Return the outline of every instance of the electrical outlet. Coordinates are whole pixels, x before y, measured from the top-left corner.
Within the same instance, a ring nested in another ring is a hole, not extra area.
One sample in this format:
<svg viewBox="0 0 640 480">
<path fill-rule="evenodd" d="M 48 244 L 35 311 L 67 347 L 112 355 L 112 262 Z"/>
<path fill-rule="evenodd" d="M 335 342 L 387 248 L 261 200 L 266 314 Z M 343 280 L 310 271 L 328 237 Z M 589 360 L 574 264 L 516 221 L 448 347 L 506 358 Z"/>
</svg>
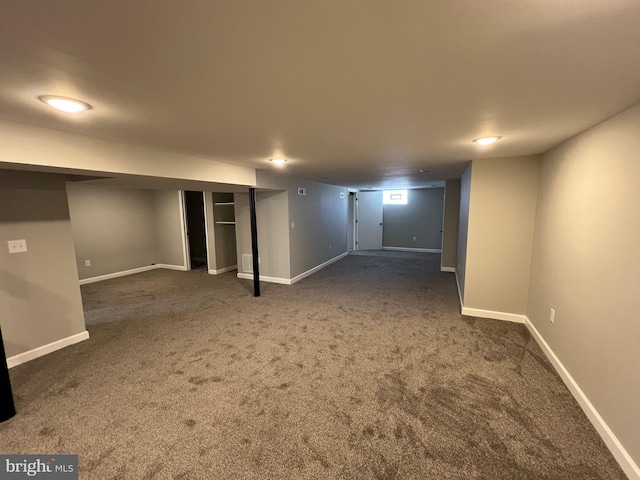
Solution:
<svg viewBox="0 0 640 480">
<path fill-rule="evenodd" d="M 293 221 L 291 221 L 291 229 L 294 229 L 295 227 L 295 222 Z"/>
<path fill-rule="evenodd" d="M 416 236 L 413 236 L 413 241 L 416 241 Z"/>
<path fill-rule="evenodd" d="M 329 249 L 331 252 L 332 248 L 332 244 L 329 244 Z"/>
<path fill-rule="evenodd" d="M 554 323 L 555 321 L 555 311 L 552 307 L 550 310 L 549 322 Z"/>
<path fill-rule="evenodd" d="M 85 260 L 85 267 L 90 267 L 91 265 L 91 264 L 90 260 Z"/>
<path fill-rule="evenodd" d="M 27 247 L 25 238 L 20 240 L 11 240 L 6 243 L 8 243 L 8 247 L 9 253 L 13 254 L 14 253 L 20 253 L 27 252 Z"/>
</svg>

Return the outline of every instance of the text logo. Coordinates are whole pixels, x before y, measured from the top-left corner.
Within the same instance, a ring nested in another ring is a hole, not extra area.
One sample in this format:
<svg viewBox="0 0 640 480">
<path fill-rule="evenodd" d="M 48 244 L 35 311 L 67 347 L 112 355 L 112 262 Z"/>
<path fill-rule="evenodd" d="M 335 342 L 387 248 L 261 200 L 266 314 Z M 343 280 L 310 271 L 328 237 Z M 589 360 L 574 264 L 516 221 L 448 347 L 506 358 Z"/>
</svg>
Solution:
<svg viewBox="0 0 640 480">
<path fill-rule="evenodd" d="M 60 480 L 78 480 L 78 455 L 0 455 L 0 478 L 9 480 L 14 479 L 37 479 Z"/>
</svg>

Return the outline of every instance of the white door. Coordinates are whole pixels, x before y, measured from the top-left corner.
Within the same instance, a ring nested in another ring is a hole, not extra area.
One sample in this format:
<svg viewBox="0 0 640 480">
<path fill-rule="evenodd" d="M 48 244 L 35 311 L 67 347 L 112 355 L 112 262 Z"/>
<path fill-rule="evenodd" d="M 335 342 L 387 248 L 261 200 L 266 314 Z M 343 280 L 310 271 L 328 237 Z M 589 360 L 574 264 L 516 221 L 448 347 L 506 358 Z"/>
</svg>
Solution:
<svg viewBox="0 0 640 480">
<path fill-rule="evenodd" d="M 382 191 L 365 191 L 363 192 L 358 192 L 357 203 L 357 250 L 382 250 L 383 216 L 383 206 Z"/>
</svg>

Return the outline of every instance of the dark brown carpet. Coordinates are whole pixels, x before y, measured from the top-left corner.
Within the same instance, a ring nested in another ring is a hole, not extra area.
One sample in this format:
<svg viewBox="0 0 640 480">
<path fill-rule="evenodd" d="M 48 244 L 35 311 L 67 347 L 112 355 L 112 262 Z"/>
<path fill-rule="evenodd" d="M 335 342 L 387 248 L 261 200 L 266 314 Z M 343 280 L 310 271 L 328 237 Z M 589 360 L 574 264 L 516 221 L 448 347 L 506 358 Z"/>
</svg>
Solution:
<svg viewBox="0 0 640 480">
<path fill-rule="evenodd" d="M 368 255 L 351 255 L 293 286 L 263 284 L 263 297 L 250 297 L 251 282 L 235 279 L 235 272 L 216 277 L 200 272 L 153 271 L 81 287 L 91 339 L 11 370 L 18 416 L 0 426 L 0 451 L 4 453 L 78 453 L 81 479 L 528 479 L 622 479 L 626 478 L 523 325 L 460 316 L 454 274 L 439 272 L 439 255 L 380 252 Z"/>
</svg>

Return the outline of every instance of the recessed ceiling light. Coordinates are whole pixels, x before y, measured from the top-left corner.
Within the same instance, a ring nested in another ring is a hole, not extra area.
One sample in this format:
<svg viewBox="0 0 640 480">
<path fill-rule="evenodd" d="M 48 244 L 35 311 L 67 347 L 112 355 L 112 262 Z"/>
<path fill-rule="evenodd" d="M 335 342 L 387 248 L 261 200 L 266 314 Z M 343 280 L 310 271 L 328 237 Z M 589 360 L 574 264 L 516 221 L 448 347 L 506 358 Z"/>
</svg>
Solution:
<svg viewBox="0 0 640 480">
<path fill-rule="evenodd" d="M 84 102 L 74 99 L 64 97 L 56 96 L 45 95 L 39 97 L 40 100 L 54 108 L 67 113 L 75 113 L 91 109 L 92 107 L 88 103 Z"/>
<path fill-rule="evenodd" d="M 273 158 L 269 160 L 271 161 L 271 162 L 278 166 L 282 166 L 287 160 L 282 158 Z"/>
<path fill-rule="evenodd" d="M 491 137 L 484 137 L 472 140 L 476 143 L 483 146 L 491 145 L 492 144 L 501 138 L 500 136 L 495 136 Z"/>
</svg>

